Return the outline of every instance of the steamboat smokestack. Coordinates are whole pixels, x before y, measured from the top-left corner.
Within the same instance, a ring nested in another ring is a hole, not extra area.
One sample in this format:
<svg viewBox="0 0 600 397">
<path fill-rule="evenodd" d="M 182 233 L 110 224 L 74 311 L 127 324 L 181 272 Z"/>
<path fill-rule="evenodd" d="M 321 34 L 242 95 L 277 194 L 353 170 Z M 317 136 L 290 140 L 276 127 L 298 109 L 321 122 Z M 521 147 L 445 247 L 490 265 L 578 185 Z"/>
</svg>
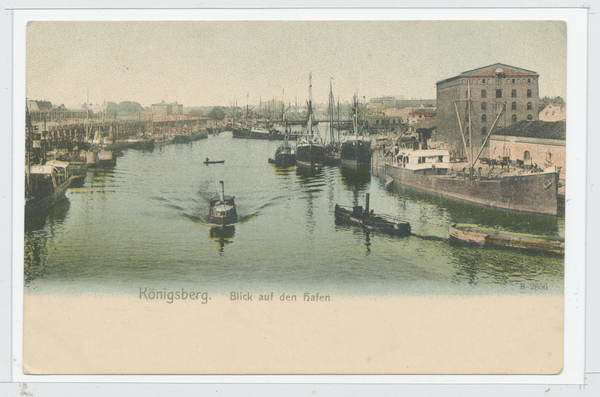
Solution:
<svg viewBox="0 0 600 397">
<path fill-rule="evenodd" d="M 224 199 L 224 182 L 222 181 L 220 181 L 221 188 L 220 191 L 220 201 L 222 202 L 226 201 Z"/>
</svg>

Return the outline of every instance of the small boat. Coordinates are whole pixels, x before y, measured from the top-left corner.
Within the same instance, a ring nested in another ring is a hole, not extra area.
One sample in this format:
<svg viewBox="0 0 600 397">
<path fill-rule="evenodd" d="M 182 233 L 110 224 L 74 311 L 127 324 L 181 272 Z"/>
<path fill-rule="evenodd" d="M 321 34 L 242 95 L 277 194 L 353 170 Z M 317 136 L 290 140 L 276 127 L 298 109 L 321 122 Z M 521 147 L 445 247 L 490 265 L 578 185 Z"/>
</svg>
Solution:
<svg viewBox="0 0 600 397">
<path fill-rule="evenodd" d="M 563 240 L 520 234 L 499 233 L 495 231 L 480 229 L 467 225 L 454 224 L 448 228 L 448 238 L 453 241 L 471 245 L 486 246 L 522 250 L 538 251 L 564 255 L 565 244 Z"/>
<path fill-rule="evenodd" d="M 225 160 L 213 161 L 209 160 L 209 158 L 206 158 L 205 162 L 204 163 L 205 165 L 214 164 L 224 164 Z"/>
<path fill-rule="evenodd" d="M 369 194 L 366 195 L 366 207 L 363 211 L 363 206 L 355 206 L 351 209 L 343 207 L 337 204 L 334 209 L 335 221 L 336 225 L 344 225 L 358 227 L 368 232 L 372 232 L 388 234 L 396 236 L 407 236 L 411 234 L 411 228 L 409 223 L 392 217 L 387 215 L 375 215 L 373 210 L 369 211 Z"/>
<path fill-rule="evenodd" d="M 220 180 L 221 188 L 217 195 L 210 200 L 209 204 L 208 223 L 212 226 L 227 226 L 236 223 L 238 219 L 234 197 L 230 196 L 225 196 L 224 191 L 224 182 Z"/>
</svg>

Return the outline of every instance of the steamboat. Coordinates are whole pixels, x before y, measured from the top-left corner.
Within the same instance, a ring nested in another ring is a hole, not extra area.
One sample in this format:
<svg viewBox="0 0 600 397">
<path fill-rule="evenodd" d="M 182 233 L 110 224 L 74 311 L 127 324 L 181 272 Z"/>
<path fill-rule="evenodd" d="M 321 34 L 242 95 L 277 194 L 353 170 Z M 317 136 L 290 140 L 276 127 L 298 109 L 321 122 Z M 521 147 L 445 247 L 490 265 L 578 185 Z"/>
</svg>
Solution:
<svg viewBox="0 0 600 397">
<path fill-rule="evenodd" d="M 208 223 L 212 226 L 226 226 L 234 224 L 238 221 L 238 217 L 235 202 L 233 196 L 225 196 L 224 191 L 224 182 L 220 180 L 220 190 L 217 195 L 210 200 L 209 204 Z"/>
</svg>

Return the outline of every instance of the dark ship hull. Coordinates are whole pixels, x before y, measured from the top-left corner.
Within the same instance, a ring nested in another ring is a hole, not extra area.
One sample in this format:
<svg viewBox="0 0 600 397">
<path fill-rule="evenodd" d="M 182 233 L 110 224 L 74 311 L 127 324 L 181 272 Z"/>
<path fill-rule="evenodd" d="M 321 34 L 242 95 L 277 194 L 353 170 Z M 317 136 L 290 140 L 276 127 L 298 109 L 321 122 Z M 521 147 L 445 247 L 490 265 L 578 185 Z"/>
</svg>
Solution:
<svg viewBox="0 0 600 397">
<path fill-rule="evenodd" d="M 371 145 L 369 141 L 357 139 L 358 140 L 349 140 L 342 143 L 341 151 L 340 155 L 342 167 L 355 168 L 370 167 L 371 163 Z"/>
<path fill-rule="evenodd" d="M 363 212 L 363 208 L 360 206 L 353 207 L 352 210 L 344 208 L 336 204 L 334 211 L 335 219 L 335 224 L 355 227 L 359 228 L 367 232 L 371 232 L 387 234 L 395 236 L 407 236 L 411 234 L 411 228 L 409 223 L 378 215 Z"/>
<path fill-rule="evenodd" d="M 325 149 L 322 145 L 316 144 L 301 144 L 296 147 L 296 165 L 301 168 L 308 169 L 315 169 L 320 168 L 323 164 L 324 159 L 325 155 Z"/>
</svg>

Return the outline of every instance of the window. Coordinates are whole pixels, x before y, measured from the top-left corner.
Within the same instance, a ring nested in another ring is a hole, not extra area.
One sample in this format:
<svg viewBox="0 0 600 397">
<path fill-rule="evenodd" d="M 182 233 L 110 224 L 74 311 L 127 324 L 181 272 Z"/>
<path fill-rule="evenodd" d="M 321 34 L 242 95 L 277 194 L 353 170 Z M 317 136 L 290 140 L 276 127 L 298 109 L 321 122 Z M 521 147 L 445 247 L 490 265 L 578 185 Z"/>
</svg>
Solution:
<svg viewBox="0 0 600 397">
<path fill-rule="evenodd" d="M 512 83 L 514 84 L 516 80 L 514 79 L 512 79 Z"/>
<path fill-rule="evenodd" d="M 485 126 L 483 128 L 482 126 L 481 132 L 484 136 L 487 132 L 487 130 Z"/>
<path fill-rule="evenodd" d="M 529 102 L 527 104 L 527 110 L 532 110 L 532 104 L 533 103 Z"/>
<path fill-rule="evenodd" d="M 502 98 L 502 90 L 496 90 L 496 98 Z"/>
<path fill-rule="evenodd" d="M 487 106 L 485 102 L 482 102 L 481 106 L 481 110 L 486 110 Z"/>
<path fill-rule="evenodd" d="M 514 113 L 511 118 L 511 119 L 513 123 L 517 121 L 517 117 Z"/>
<path fill-rule="evenodd" d="M 512 90 L 511 95 L 512 98 L 516 98 L 517 96 L 517 92 L 516 90 Z"/>
<path fill-rule="evenodd" d="M 486 82 L 486 80 L 484 79 L 482 79 L 482 83 L 485 84 Z"/>
<path fill-rule="evenodd" d="M 530 88 L 528 91 L 527 89 L 527 96 L 528 98 L 532 97 L 532 92 Z"/>
<path fill-rule="evenodd" d="M 527 79 L 527 83 L 531 83 L 531 79 Z"/>
<path fill-rule="evenodd" d="M 487 122 L 487 118 L 486 114 L 484 114 L 481 116 L 481 120 L 483 123 Z"/>
<path fill-rule="evenodd" d="M 486 98 L 486 90 L 482 90 L 481 93 L 481 98 Z"/>
<path fill-rule="evenodd" d="M 530 114 L 527 115 L 527 120 L 532 120 L 532 115 Z"/>
<path fill-rule="evenodd" d="M 516 102 L 512 102 L 511 106 L 511 110 L 515 110 L 517 109 L 517 105 Z"/>
</svg>

